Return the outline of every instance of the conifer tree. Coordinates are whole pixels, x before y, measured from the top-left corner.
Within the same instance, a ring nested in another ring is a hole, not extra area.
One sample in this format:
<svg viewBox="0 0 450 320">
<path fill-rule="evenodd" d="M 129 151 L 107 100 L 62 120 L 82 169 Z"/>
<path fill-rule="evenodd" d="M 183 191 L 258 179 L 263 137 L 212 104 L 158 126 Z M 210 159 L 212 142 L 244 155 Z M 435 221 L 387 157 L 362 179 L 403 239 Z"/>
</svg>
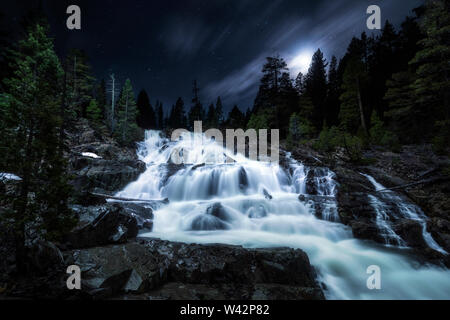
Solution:
<svg viewBox="0 0 450 320">
<path fill-rule="evenodd" d="M 93 123 L 98 124 L 99 124 L 102 119 L 103 113 L 102 115 L 102 111 L 99 106 L 96 100 L 92 98 L 86 110 L 87 119 L 92 120 Z"/>
<path fill-rule="evenodd" d="M 304 94 L 308 96 L 311 100 L 314 107 L 313 117 L 310 120 L 317 130 L 321 130 L 325 117 L 325 102 L 327 91 L 327 85 L 326 68 L 327 64 L 325 59 L 324 59 L 322 51 L 319 48 L 314 54 L 312 58 L 312 62 L 307 74 L 304 79 L 305 85 L 304 83 L 305 90 Z"/>
<path fill-rule="evenodd" d="M 450 18 L 450 3 L 445 0 L 429 0 L 426 8 L 426 12 L 421 24 L 421 28 L 427 36 L 419 42 L 423 49 L 417 53 L 411 63 L 417 67 L 416 73 L 417 77 L 412 86 L 414 95 L 418 105 L 417 115 L 421 118 L 433 126 L 434 124 L 432 119 L 450 121 Z"/>
<path fill-rule="evenodd" d="M 217 126 L 220 127 L 223 125 L 224 121 L 223 105 L 222 102 L 220 95 L 217 99 L 215 110 L 216 115 L 217 119 Z"/>
<path fill-rule="evenodd" d="M 116 139 L 123 145 L 130 145 L 134 142 L 140 140 L 142 137 L 142 132 L 137 125 L 136 121 L 137 115 L 137 109 L 132 86 L 131 81 L 127 79 L 122 90 L 117 106 L 118 110 L 117 121 L 117 129 L 115 133 Z"/>
<path fill-rule="evenodd" d="M 12 209 L 9 213 L 14 222 L 17 263 L 20 271 L 24 271 L 26 266 L 25 259 L 25 226 L 32 222 L 44 236 L 50 239 L 56 239 L 73 226 L 73 215 L 66 204 L 71 190 L 67 185 L 66 162 L 61 156 L 60 131 L 63 120 L 60 115 L 62 85 L 63 81 L 63 70 L 54 50 L 52 41 L 47 37 L 44 27 L 36 25 L 18 45 L 13 64 L 14 74 L 5 80 L 5 91 L 0 97 L 2 141 L 1 145 L 4 169 L 17 174 L 21 179 L 18 193 L 11 198 Z"/>
<path fill-rule="evenodd" d="M 158 101 L 156 103 L 156 109 L 157 123 L 157 127 L 159 130 L 163 130 L 165 126 L 164 115 L 163 106 L 162 102 Z"/>
<path fill-rule="evenodd" d="M 107 97 L 106 84 L 104 79 L 103 78 L 97 89 L 96 99 L 99 107 L 101 111 L 101 120 L 105 120 L 107 118 L 106 115 L 106 111 L 108 103 Z"/>
<path fill-rule="evenodd" d="M 216 115 L 216 111 L 213 103 L 211 103 L 208 108 L 208 109 L 205 121 L 205 127 L 208 128 L 217 128 L 218 126 L 218 120 Z"/>
<path fill-rule="evenodd" d="M 69 53 L 66 60 L 67 94 L 68 103 L 73 116 L 74 117 L 86 117 L 86 109 L 93 97 L 93 92 L 95 79 L 92 75 L 91 68 L 88 62 L 87 56 L 83 51 L 76 49 L 72 49 Z"/>
<path fill-rule="evenodd" d="M 189 112 L 188 119 L 189 117 L 189 124 L 188 124 L 190 128 L 193 128 L 195 120 L 196 121 L 201 121 L 205 120 L 205 113 L 199 97 L 199 90 L 196 79 L 193 83 L 193 93 L 192 106 Z"/>
<path fill-rule="evenodd" d="M 325 113 L 325 121 L 328 126 L 333 126 L 338 124 L 338 117 L 340 109 L 340 103 L 339 98 L 340 94 L 341 80 L 339 76 L 338 71 L 337 59 L 334 55 L 331 60 L 328 72 L 328 85 L 326 102 Z"/>
<path fill-rule="evenodd" d="M 342 87 L 343 92 L 340 98 L 341 102 L 341 105 L 339 117 L 341 127 L 348 133 L 355 134 L 360 126 L 361 126 L 366 134 L 368 134 L 368 129 L 366 123 L 366 117 L 364 107 L 362 101 L 362 84 L 365 80 L 367 76 L 363 62 L 357 57 L 352 57 L 348 63 L 344 74 Z"/>
<path fill-rule="evenodd" d="M 138 126 L 146 130 L 155 129 L 156 125 L 156 117 L 155 112 L 151 104 L 147 92 L 142 89 L 138 96 L 137 102 L 138 114 L 137 122 Z"/>
</svg>

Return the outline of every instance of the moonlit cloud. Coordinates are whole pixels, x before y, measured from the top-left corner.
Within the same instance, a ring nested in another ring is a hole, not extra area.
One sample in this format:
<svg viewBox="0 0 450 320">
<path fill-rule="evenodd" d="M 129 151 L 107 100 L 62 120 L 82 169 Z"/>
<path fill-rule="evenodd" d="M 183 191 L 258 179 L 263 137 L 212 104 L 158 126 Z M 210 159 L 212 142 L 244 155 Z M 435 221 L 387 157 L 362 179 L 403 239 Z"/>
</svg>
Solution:
<svg viewBox="0 0 450 320">
<path fill-rule="evenodd" d="M 309 57 L 319 48 L 324 52 L 324 57 L 329 61 L 332 55 L 342 57 L 353 35 L 358 36 L 364 31 L 369 32 L 366 27 L 366 10 L 369 5 L 380 5 L 383 21 L 389 19 L 396 27 L 416 7 L 422 4 L 425 0 L 315 0 L 215 0 L 211 1 L 195 0 L 184 1 L 176 0 L 154 1 L 139 0 L 117 1 L 112 5 L 110 0 L 76 0 L 83 10 L 83 32 L 68 32 L 64 22 L 65 1 L 45 1 L 45 5 L 56 41 L 57 51 L 62 54 L 72 47 L 84 49 L 90 57 L 97 79 L 107 78 L 111 68 L 118 76 L 131 78 L 136 91 L 146 88 L 153 104 L 157 98 L 163 101 L 167 112 L 178 97 L 182 97 L 188 109 L 192 98 L 192 81 L 197 79 L 201 88 L 200 95 L 204 106 L 216 100 L 217 96 L 222 96 L 225 109 L 230 110 L 235 103 L 243 110 L 252 106 L 257 93 L 262 67 L 266 57 L 278 54 L 284 58 L 290 68 L 292 79 L 301 71 L 306 74 Z M 8 8 L 13 18 L 17 4 L 12 2 Z"/>
</svg>

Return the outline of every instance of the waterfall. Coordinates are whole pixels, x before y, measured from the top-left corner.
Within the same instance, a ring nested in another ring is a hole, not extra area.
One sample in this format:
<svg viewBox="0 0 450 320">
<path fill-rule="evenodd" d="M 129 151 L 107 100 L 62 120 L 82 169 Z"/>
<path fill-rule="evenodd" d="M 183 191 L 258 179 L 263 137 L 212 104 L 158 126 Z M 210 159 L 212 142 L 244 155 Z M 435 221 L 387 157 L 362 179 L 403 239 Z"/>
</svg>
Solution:
<svg viewBox="0 0 450 320">
<path fill-rule="evenodd" d="M 422 227 L 422 234 L 425 241 L 429 247 L 444 254 L 448 253 L 443 248 L 439 246 L 427 230 L 427 224 L 426 222 L 427 218 L 421 209 L 417 206 L 401 198 L 400 196 L 389 190 L 379 183 L 370 175 L 362 174 L 364 176 L 371 182 L 377 192 L 378 192 L 377 197 L 373 195 L 369 195 L 370 201 L 377 214 L 377 224 L 380 229 L 386 231 L 382 234 L 385 235 L 386 243 L 391 243 L 391 241 L 398 245 L 403 245 L 404 243 L 401 239 L 392 229 L 389 222 L 391 219 L 390 212 L 392 217 L 397 219 L 402 218 L 417 221 Z M 398 210 L 389 210 L 387 203 L 392 203 Z M 394 212 L 398 212 L 400 216 L 395 216 Z"/>
<path fill-rule="evenodd" d="M 147 170 L 134 182 L 128 185 L 118 196 L 143 199 L 159 199 L 168 198 L 170 202 L 154 210 L 153 232 L 141 236 L 157 237 L 166 240 L 193 243 L 220 243 L 238 245 L 250 248 L 271 247 L 284 247 L 299 248 L 305 251 L 318 272 L 319 280 L 325 284 L 325 295 L 330 299 L 441 299 L 450 297 L 450 272 L 433 266 L 419 266 L 408 254 L 408 249 L 400 247 L 390 247 L 354 239 L 350 228 L 340 223 L 337 211 L 336 195 L 339 187 L 335 180 L 335 174 L 327 168 L 310 168 L 296 161 L 287 153 L 287 165 L 283 166 L 249 160 L 242 155 L 235 155 L 213 141 L 189 134 L 183 135 L 181 140 L 173 143 L 164 138 L 156 131 L 148 131 L 144 142 L 139 145 L 138 155 L 147 165 Z M 380 266 L 382 274 L 382 290 L 369 290 L 366 285 L 367 277 L 366 269 L 372 265 Z M 184 165 L 174 164 L 172 160 L 174 153 L 186 160 Z M 231 157 L 234 163 L 227 163 Z M 203 139 L 203 143 L 198 143 L 199 139 Z M 380 215 L 381 220 L 387 219 Z"/>
</svg>

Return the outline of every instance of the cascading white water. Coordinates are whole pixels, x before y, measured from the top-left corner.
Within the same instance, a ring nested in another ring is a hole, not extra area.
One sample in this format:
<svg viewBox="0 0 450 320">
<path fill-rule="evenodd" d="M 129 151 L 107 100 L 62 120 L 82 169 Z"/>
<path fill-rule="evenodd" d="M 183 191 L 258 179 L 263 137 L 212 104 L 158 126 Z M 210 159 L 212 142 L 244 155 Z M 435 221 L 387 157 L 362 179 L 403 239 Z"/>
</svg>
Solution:
<svg viewBox="0 0 450 320">
<path fill-rule="evenodd" d="M 139 146 L 138 154 L 147 164 L 147 171 L 117 195 L 131 198 L 156 199 L 169 198 L 170 203 L 154 210 L 154 229 L 148 236 L 167 240 L 194 243 L 227 243 L 251 248 L 262 247 L 277 247 L 281 246 L 304 249 L 317 270 L 320 281 L 326 284 L 326 297 L 332 299 L 450 299 L 450 272 L 434 266 L 419 266 L 408 254 L 408 249 L 388 247 L 354 239 L 350 228 L 334 221 L 338 220 L 335 196 L 337 189 L 333 174 L 329 169 L 308 168 L 292 159 L 288 153 L 289 169 L 278 165 L 251 161 L 241 155 L 235 155 L 212 141 L 206 141 L 202 144 L 193 144 L 193 137 L 186 133 L 179 142 L 170 142 L 160 137 L 157 131 L 146 132 L 146 141 Z M 366 270 L 371 264 L 381 267 L 382 290 L 369 290 L 366 285 L 367 277 Z M 313 180 L 315 195 L 307 194 L 307 180 L 310 170 L 314 170 Z M 171 163 L 171 157 L 176 152 L 190 165 L 178 166 Z M 317 218 L 317 208 L 322 208 L 321 219 Z M 226 164 L 226 158 L 234 159 L 234 163 Z"/>
<path fill-rule="evenodd" d="M 362 174 L 364 176 L 370 181 L 378 193 L 378 197 L 369 194 L 369 197 L 374 208 L 377 213 L 377 221 L 379 228 L 387 232 L 386 240 L 388 244 L 392 238 L 397 245 L 402 245 L 403 243 L 401 239 L 391 228 L 388 221 L 390 220 L 389 213 L 393 211 L 388 209 L 388 207 L 385 202 L 393 203 L 397 207 L 400 217 L 393 217 L 396 218 L 405 218 L 419 222 L 422 227 L 422 234 L 425 241 L 429 247 L 446 255 L 446 251 L 438 245 L 427 230 L 426 221 L 426 216 L 419 207 L 411 203 L 409 203 L 393 192 L 389 190 L 379 183 L 370 175 Z"/>
</svg>

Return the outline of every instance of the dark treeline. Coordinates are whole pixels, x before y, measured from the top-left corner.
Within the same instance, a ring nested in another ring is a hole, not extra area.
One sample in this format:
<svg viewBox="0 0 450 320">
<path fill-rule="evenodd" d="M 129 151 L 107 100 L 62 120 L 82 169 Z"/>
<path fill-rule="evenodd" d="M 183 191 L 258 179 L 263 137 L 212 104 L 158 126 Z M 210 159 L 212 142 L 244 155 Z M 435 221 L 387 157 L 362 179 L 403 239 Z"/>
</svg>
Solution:
<svg viewBox="0 0 450 320">
<path fill-rule="evenodd" d="M 300 73 L 295 80 L 290 78 L 286 63 L 280 56 L 266 58 L 259 90 L 247 128 L 280 128 L 281 135 L 293 144 L 319 137 L 314 146 L 324 151 L 332 151 L 338 146 L 344 147 L 351 158 L 359 159 L 361 146 L 372 144 L 395 148 L 402 144 L 432 142 L 437 151 L 444 151 L 450 141 L 449 102 L 449 82 L 448 77 L 450 65 L 449 5 L 447 1 L 428 1 L 427 6 L 414 9 L 414 17 L 407 17 L 398 31 L 387 21 L 379 35 L 369 36 L 365 33 L 353 38 L 340 62 L 333 56 L 328 64 L 320 50 L 315 51 L 308 73 L 304 75 Z"/>
<path fill-rule="evenodd" d="M 226 117 L 220 97 L 208 105 L 203 105 L 200 98 L 200 90 L 195 80 L 193 84 L 192 100 L 187 104 L 179 97 L 166 116 L 163 115 L 161 103 L 157 101 L 154 107 L 144 98 L 138 100 L 138 110 L 143 120 L 137 121 L 143 129 L 164 129 L 185 128 L 192 129 L 194 121 L 202 120 L 204 128 L 280 129 L 281 137 L 293 144 L 314 140 L 314 146 L 323 151 L 331 151 L 340 146 L 345 148 L 350 158 L 359 159 L 361 148 L 370 144 L 394 148 L 410 143 L 433 143 L 437 151 L 442 152 L 446 149 L 450 136 L 449 129 L 449 45 L 449 1 L 433 0 L 414 10 L 414 15 L 405 19 L 398 30 L 387 20 L 380 33 L 369 36 L 365 33 L 352 39 L 344 56 L 339 60 L 333 56 L 328 62 L 320 49 L 315 52 L 307 74 L 300 74 L 292 80 L 287 65 L 281 56 L 268 57 L 263 67 L 259 89 L 253 106 L 244 113 L 235 105 Z"/>
</svg>

